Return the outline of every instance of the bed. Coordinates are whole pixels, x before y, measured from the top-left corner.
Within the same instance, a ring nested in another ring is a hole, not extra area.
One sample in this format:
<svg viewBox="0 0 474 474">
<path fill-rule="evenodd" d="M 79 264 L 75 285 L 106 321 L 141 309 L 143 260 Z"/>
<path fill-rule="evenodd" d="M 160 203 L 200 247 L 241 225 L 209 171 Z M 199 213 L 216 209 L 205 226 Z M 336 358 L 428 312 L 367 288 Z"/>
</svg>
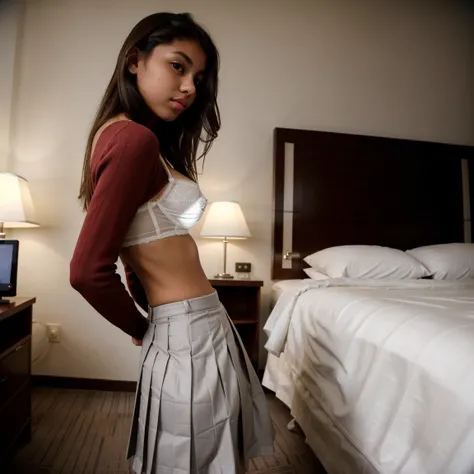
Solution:
<svg viewBox="0 0 474 474">
<path fill-rule="evenodd" d="M 275 129 L 273 272 L 272 312 L 266 324 L 268 357 L 263 384 L 288 406 L 311 446 L 329 474 L 383 473 L 418 474 L 474 474 L 474 368 L 474 280 L 457 281 L 330 278 L 322 281 L 308 279 L 304 271 L 304 257 L 318 250 L 333 246 L 357 244 L 380 245 L 402 250 L 430 244 L 470 241 L 472 230 L 470 215 L 472 179 L 468 171 L 473 155 L 471 147 L 298 130 Z"/>
<path fill-rule="evenodd" d="M 286 290 L 293 289 L 298 289 L 301 280 L 294 279 L 296 280 L 282 280 L 275 282 L 272 286 L 270 298 L 270 302 L 271 310 L 275 306 L 282 293 Z"/>
</svg>

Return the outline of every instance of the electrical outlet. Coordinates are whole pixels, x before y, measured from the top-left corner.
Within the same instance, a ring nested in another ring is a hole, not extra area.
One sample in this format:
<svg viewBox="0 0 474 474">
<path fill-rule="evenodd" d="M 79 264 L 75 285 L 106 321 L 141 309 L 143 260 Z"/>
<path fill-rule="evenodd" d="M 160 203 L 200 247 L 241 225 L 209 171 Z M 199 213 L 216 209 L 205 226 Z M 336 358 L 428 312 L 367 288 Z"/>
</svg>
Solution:
<svg viewBox="0 0 474 474">
<path fill-rule="evenodd" d="M 237 273 L 236 276 L 237 279 L 242 280 L 250 280 L 250 274 L 248 273 Z"/>
<path fill-rule="evenodd" d="M 240 262 L 236 262 L 235 265 L 235 272 L 238 273 L 250 273 L 251 271 L 251 263 Z"/>
<path fill-rule="evenodd" d="M 49 343 L 50 342 L 60 343 L 60 325 L 58 324 L 49 323 L 45 326 L 47 326 L 47 331 Z"/>
</svg>

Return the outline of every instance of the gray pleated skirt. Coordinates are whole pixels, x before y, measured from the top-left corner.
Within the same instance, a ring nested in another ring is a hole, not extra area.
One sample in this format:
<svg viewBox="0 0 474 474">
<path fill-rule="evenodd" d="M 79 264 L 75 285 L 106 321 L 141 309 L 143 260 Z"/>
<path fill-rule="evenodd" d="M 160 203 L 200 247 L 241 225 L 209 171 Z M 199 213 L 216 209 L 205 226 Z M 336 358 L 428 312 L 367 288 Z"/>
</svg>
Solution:
<svg viewBox="0 0 474 474">
<path fill-rule="evenodd" d="M 135 404 L 127 453 L 127 459 L 133 456 L 132 469 L 139 474 L 237 474 L 243 466 L 246 470 L 250 458 L 273 454 L 274 432 L 263 390 L 239 336 L 215 291 L 209 295 L 150 308 L 149 313 L 150 324 L 143 340 L 140 364 L 141 370 L 136 392 Z"/>
</svg>

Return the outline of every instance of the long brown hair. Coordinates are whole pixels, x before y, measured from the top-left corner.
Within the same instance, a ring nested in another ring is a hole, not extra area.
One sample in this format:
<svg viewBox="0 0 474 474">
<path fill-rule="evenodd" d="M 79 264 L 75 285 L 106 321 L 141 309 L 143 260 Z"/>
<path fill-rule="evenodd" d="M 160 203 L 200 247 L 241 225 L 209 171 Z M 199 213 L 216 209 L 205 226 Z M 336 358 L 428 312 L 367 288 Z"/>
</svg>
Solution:
<svg viewBox="0 0 474 474">
<path fill-rule="evenodd" d="M 88 139 L 85 153 L 79 197 L 86 211 L 93 195 L 93 187 L 90 166 L 91 154 L 94 137 L 99 129 L 110 119 L 122 113 L 135 122 L 145 125 L 154 132 L 160 143 L 160 152 L 172 165 L 176 170 L 192 179 L 197 180 L 196 161 L 205 157 L 218 133 L 221 123 L 217 102 L 219 58 L 218 52 L 210 36 L 203 27 L 197 24 L 189 13 L 178 14 L 170 13 L 157 13 L 144 18 L 135 26 L 126 39 L 119 53 L 115 69 L 96 114 Z M 136 83 L 136 76 L 130 73 L 128 67 L 129 57 L 137 49 L 147 57 L 157 45 L 166 44 L 183 39 L 194 40 L 200 45 L 206 56 L 206 68 L 203 79 L 197 86 L 196 98 L 192 106 L 174 122 L 159 121 L 146 104 L 138 90 Z M 202 153 L 196 158 L 200 143 L 204 144 Z"/>
</svg>

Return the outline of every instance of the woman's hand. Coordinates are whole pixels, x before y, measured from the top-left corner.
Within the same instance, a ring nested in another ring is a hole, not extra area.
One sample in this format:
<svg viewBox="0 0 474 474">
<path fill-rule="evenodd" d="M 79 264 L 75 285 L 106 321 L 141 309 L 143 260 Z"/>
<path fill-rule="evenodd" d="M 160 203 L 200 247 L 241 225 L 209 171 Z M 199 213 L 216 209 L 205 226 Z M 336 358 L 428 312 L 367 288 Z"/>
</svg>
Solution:
<svg viewBox="0 0 474 474">
<path fill-rule="evenodd" d="M 132 341 L 134 345 L 138 346 L 142 346 L 142 340 L 139 340 L 133 337 L 132 336 Z"/>
</svg>

